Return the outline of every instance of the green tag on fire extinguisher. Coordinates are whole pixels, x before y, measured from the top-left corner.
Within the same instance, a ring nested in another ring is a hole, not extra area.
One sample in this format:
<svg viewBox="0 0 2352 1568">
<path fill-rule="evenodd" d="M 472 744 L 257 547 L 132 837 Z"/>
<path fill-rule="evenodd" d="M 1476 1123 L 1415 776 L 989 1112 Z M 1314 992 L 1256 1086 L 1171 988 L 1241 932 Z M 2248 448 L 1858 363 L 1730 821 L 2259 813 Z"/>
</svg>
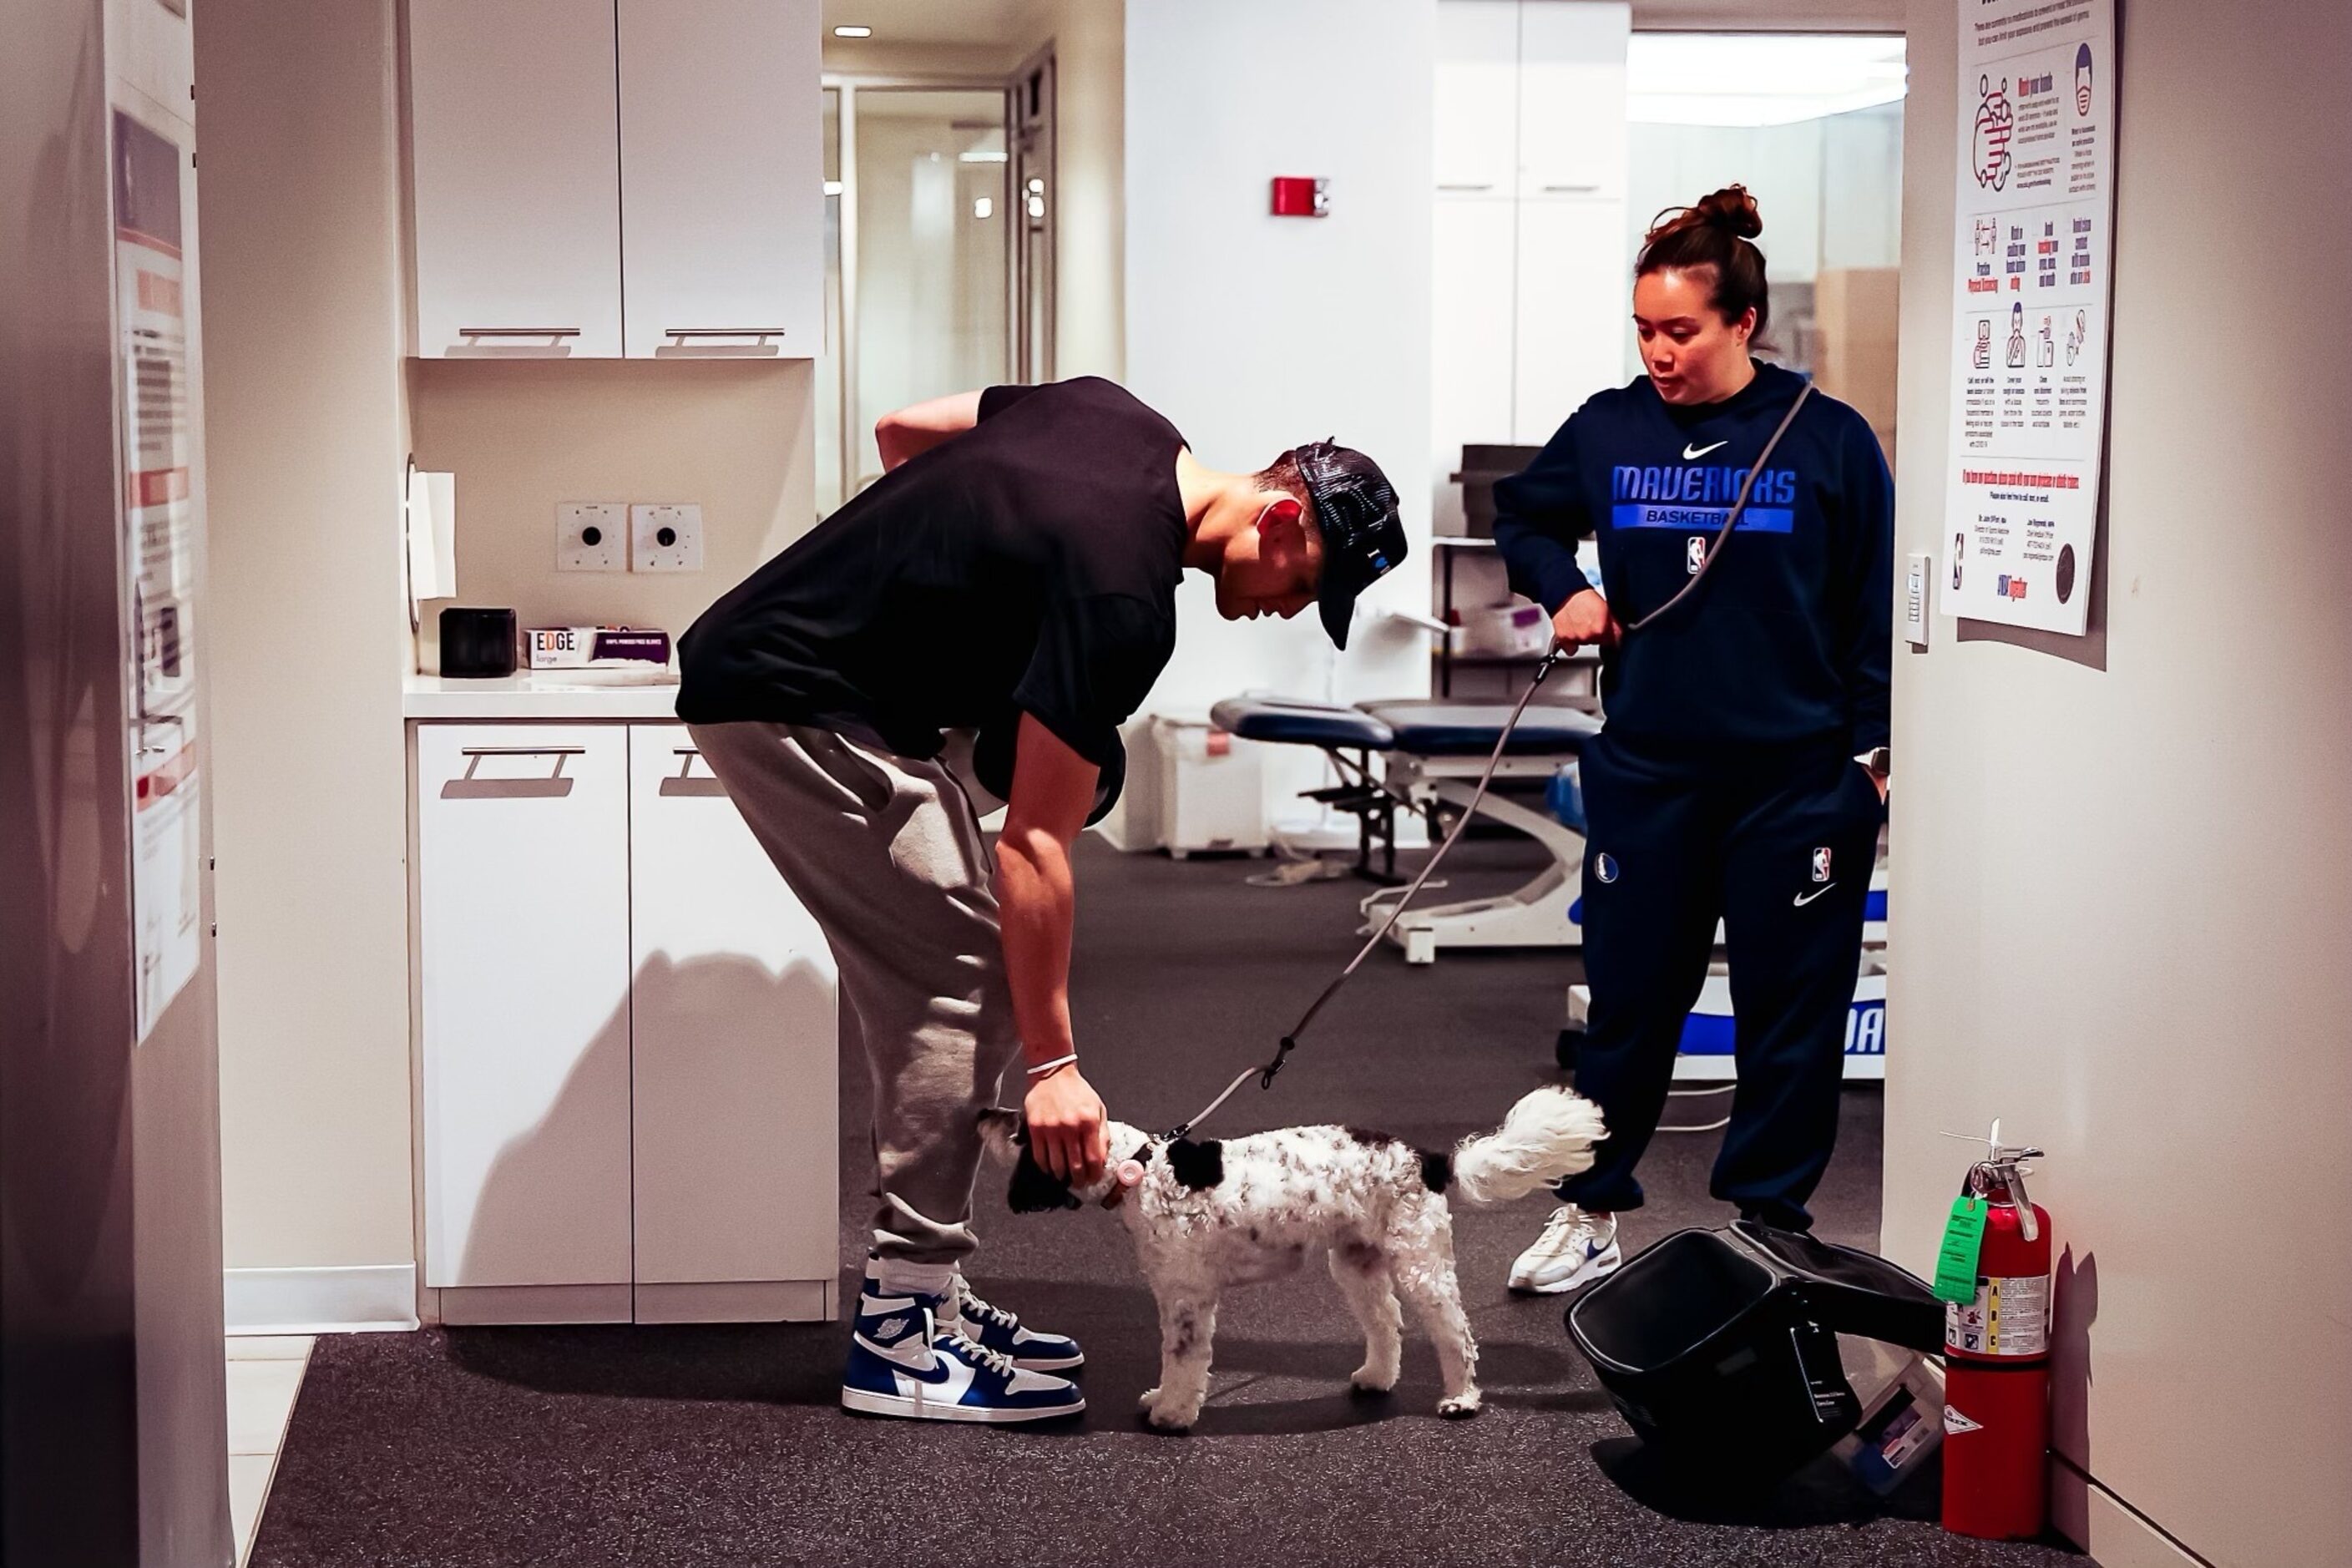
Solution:
<svg viewBox="0 0 2352 1568">
<path fill-rule="evenodd" d="M 1975 1300 L 1981 1238 L 1986 1221 L 1988 1205 L 1985 1198 L 1965 1194 L 1954 1199 L 1939 1250 L 1932 1294 L 1942 1301 L 1965 1305 Z"/>
</svg>

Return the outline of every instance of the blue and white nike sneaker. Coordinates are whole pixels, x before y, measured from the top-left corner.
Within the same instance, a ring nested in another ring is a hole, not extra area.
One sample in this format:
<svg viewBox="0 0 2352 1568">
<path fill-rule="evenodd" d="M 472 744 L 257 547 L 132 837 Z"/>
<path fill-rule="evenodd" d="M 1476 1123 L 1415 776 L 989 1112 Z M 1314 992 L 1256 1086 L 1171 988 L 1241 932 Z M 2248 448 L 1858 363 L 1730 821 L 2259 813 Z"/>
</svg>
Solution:
<svg viewBox="0 0 2352 1568">
<path fill-rule="evenodd" d="M 1011 1359 L 940 1324 L 929 1300 L 910 1297 L 882 1297 L 862 1294 L 840 1395 L 844 1408 L 867 1414 L 918 1419 L 999 1424 L 1031 1422 L 1075 1415 L 1086 1408 L 1082 1393 L 1067 1379 L 1015 1367 Z"/>
<path fill-rule="evenodd" d="M 977 1296 L 960 1274 L 955 1277 L 952 1298 L 953 1326 L 965 1336 L 987 1349 L 1005 1355 L 1019 1368 L 1033 1371 L 1066 1371 L 1084 1365 L 1085 1356 L 1076 1341 L 1066 1336 L 1040 1332 L 1025 1328 L 1012 1310 L 989 1303 Z"/>
<path fill-rule="evenodd" d="M 1555 1210 L 1537 1240 L 1514 1263 L 1508 1279 L 1509 1289 L 1519 1293 L 1555 1294 L 1570 1291 L 1614 1272 L 1622 1262 L 1614 1215 L 1594 1215 L 1572 1204 L 1563 1204 Z"/>
<path fill-rule="evenodd" d="M 945 1297 L 916 1296 L 932 1307 L 940 1330 L 958 1332 L 985 1348 L 1009 1357 L 1016 1366 L 1028 1371 L 1066 1371 L 1082 1366 L 1086 1359 L 1077 1342 L 1070 1337 L 1034 1331 L 1024 1326 L 1015 1313 L 981 1299 L 958 1272 Z M 879 1261 L 869 1258 L 866 1268 L 864 1289 L 867 1295 L 888 1295 L 881 1284 Z"/>
</svg>

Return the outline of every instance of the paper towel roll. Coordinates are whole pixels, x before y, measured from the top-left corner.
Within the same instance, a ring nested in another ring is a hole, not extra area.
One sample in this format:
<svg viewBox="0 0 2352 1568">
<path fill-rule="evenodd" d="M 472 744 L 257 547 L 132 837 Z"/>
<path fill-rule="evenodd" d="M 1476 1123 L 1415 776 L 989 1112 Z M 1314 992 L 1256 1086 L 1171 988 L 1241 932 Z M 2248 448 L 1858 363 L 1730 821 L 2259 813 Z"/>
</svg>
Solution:
<svg viewBox="0 0 2352 1568">
<path fill-rule="evenodd" d="M 454 473 L 412 470 L 409 474 L 404 510 L 412 613 L 419 613 L 423 601 L 456 597 Z"/>
</svg>

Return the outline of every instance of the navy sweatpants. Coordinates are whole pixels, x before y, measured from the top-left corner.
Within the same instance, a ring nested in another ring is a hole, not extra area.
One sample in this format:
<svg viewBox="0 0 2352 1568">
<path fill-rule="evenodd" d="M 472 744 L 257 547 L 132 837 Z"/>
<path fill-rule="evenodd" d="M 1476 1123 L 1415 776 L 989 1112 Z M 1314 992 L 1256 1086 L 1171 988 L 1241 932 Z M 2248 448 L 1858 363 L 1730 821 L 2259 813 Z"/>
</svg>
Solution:
<svg viewBox="0 0 2352 1568">
<path fill-rule="evenodd" d="M 1664 1108 L 1682 1028 L 1706 979 L 1717 918 L 1724 923 L 1735 1016 L 1738 1083 L 1710 1191 L 1748 1215 L 1793 1229 L 1811 1226 L 1805 1205 L 1826 1168 L 1835 1140 L 1846 1024 L 1857 974 L 1866 896 L 1884 807 L 1867 773 L 1842 748 L 1673 756 L 1654 754 L 1605 732 L 1584 747 L 1580 773 L 1590 831 L 1582 888 L 1584 954 L 1591 1007 L 1576 1071 L 1577 1089 L 1601 1108 L 1609 1131 L 1595 1166 L 1561 1184 L 1561 1198 L 1601 1212 L 1638 1208 L 1643 1197 L 1633 1173 Z"/>
</svg>

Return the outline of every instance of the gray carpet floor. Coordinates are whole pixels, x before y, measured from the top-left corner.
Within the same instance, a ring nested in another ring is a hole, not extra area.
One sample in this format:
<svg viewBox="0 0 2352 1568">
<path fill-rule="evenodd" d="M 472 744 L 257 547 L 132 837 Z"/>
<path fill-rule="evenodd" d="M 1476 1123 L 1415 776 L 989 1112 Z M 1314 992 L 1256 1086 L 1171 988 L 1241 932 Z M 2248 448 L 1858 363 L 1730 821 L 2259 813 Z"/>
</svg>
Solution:
<svg viewBox="0 0 2352 1568">
<path fill-rule="evenodd" d="M 1410 1333 L 1402 1384 L 1383 1402 L 1350 1400 L 1345 1382 L 1361 1350 L 1346 1310 L 1319 1273 L 1235 1292 L 1220 1316 L 1212 1401 L 1189 1436 L 1140 1428 L 1134 1405 L 1157 1372 L 1153 1310 L 1117 1220 L 1100 1212 L 1015 1217 L 984 1173 L 972 1279 L 990 1297 L 1086 1342 L 1089 1411 L 1059 1429 L 975 1429 L 848 1417 L 835 1405 L 844 1327 L 479 1329 L 321 1339 L 313 1355 L 251 1562 L 257 1565 L 606 1565 L 1153 1563 L 1304 1568 L 1324 1564 L 2027 1565 L 2082 1561 L 2055 1547 L 1963 1542 L 1939 1531 L 1932 1480 L 1882 1504 L 1824 1461 L 1760 1501 L 1659 1474 L 1628 1435 L 1562 1329 L 1560 1301 L 1513 1300 L 1502 1288 L 1508 1261 L 1541 1223 L 1543 1203 L 1457 1216 L 1457 1250 L 1488 1406 L 1474 1422 L 1440 1422 L 1434 1359 Z M 1244 1062 L 1262 1057 L 1351 949 L 1353 881 L 1251 889 L 1265 862 L 1120 858 L 1089 837 L 1084 843 L 1075 1015 L 1089 1075 L 1120 1119 L 1155 1127 L 1181 1120 Z M 1326 1012 L 1274 1093 L 1244 1089 L 1213 1130 L 1225 1134 L 1310 1121 L 1374 1125 L 1433 1147 L 1494 1122 L 1518 1093 L 1556 1078 L 1552 1043 L 1575 960 L 1564 954 L 1449 954 L 1424 970 L 1379 952 Z M 1814 1206 L 1825 1238 L 1871 1247 L 1878 1231 L 1879 1097 L 1846 1091 L 1838 1154 Z M 1643 1167 L 1651 1206 L 1625 1220 L 1629 1250 L 1684 1226 L 1726 1221 L 1705 1194 L 1715 1134 L 1661 1137 Z M 861 1257 L 870 1196 L 864 1065 L 845 1044 L 844 1259 Z M 1457 849 L 1449 898 L 1507 887 L 1529 869 L 1525 846 L 1472 838 Z M 1718 1100 L 1678 1100 L 1670 1115 L 1712 1121 Z"/>
</svg>

